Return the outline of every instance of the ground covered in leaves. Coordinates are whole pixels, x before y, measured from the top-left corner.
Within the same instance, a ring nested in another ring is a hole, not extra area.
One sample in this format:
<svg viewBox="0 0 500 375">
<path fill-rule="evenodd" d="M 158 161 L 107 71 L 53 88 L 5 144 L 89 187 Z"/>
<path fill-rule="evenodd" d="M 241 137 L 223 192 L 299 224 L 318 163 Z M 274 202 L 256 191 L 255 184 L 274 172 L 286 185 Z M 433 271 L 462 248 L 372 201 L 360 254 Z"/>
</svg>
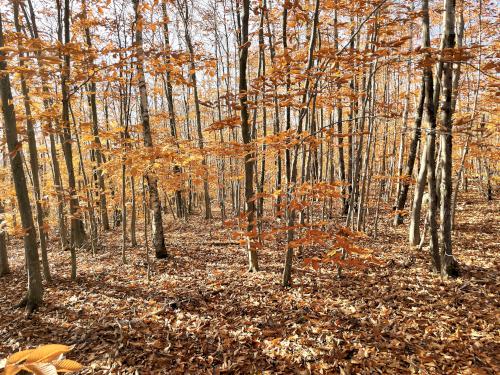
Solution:
<svg viewBox="0 0 500 375">
<path fill-rule="evenodd" d="M 45 305 L 27 320 L 23 312 L 11 308 L 22 296 L 26 284 L 21 243 L 12 241 L 9 248 L 13 273 L 0 279 L 0 359 L 20 349 L 48 343 L 59 343 L 75 346 L 69 357 L 87 366 L 84 373 L 222 373 L 345 374 L 356 373 L 499 374 L 499 292 L 500 206 L 498 202 L 485 202 L 473 195 L 467 195 L 459 205 L 453 249 L 461 266 L 461 277 L 454 280 L 444 280 L 429 271 L 429 256 L 426 250 L 409 249 L 406 243 L 407 227 L 391 228 L 387 217 L 377 240 L 367 239 L 364 244 L 375 250 L 381 263 L 362 270 L 345 268 L 339 280 L 335 269 L 329 265 L 314 270 L 303 261 L 307 257 L 321 255 L 315 250 L 307 250 L 296 259 L 292 289 L 283 289 L 279 282 L 284 253 L 283 246 L 268 246 L 260 251 L 261 273 L 246 273 L 246 253 L 231 238 L 231 231 L 215 220 L 210 224 L 194 216 L 186 222 L 167 222 L 166 237 L 172 258 L 153 262 L 150 283 L 146 277 L 145 249 L 141 246 L 128 250 L 128 265 L 121 262 L 119 231 L 107 233 L 100 241 L 102 248 L 95 257 L 85 251 L 78 254 L 78 281 L 74 283 L 69 280 L 69 253 L 53 250 L 50 254 L 54 283 L 46 286 Z"/>
</svg>

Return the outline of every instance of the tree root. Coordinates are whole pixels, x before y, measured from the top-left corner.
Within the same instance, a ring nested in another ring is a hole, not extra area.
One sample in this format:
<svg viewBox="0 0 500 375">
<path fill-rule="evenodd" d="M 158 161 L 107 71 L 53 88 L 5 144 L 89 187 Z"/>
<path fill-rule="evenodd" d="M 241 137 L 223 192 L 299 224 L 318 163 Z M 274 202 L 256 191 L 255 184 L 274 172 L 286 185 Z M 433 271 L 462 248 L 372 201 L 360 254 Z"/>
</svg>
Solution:
<svg viewBox="0 0 500 375">
<path fill-rule="evenodd" d="M 25 308 L 26 312 L 26 317 L 28 318 L 37 310 L 40 305 L 41 304 L 30 300 L 26 295 L 21 301 L 14 306 L 15 309 L 24 308 Z"/>
</svg>

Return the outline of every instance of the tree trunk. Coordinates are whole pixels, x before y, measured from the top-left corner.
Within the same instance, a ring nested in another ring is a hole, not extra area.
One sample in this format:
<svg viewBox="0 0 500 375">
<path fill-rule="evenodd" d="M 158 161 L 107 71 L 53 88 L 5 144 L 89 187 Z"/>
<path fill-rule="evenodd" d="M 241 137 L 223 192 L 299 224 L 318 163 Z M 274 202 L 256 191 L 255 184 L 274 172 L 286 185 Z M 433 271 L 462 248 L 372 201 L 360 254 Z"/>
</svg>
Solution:
<svg viewBox="0 0 500 375">
<path fill-rule="evenodd" d="M 451 219 L 452 211 L 452 145 L 453 141 L 452 137 L 453 115 L 452 105 L 453 71 L 453 63 L 448 55 L 455 46 L 455 0 L 444 0 L 444 5 L 445 11 L 443 20 L 444 26 L 444 37 L 443 54 L 442 58 L 445 59 L 443 66 L 443 100 L 441 110 L 441 122 L 443 130 L 441 137 L 442 151 L 441 155 L 442 159 L 442 170 L 440 202 L 440 219 L 441 223 L 440 227 L 441 243 L 440 253 L 441 257 L 441 274 L 449 276 L 457 276 L 458 272 L 458 265 L 452 254 L 452 223 Z"/>
<path fill-rule="evenodd" d="M 101 222 L 103 230 L 110 230 L 109 219 L 107 209 L 107 199 L 105 189 L 105 183 L 101 165 L 103 162 L 101 147 L 102 147 L 99 135 L 99 127 L 96 97 L 97 86 L 94 80 L 90 78 L 88 98 L 90 104 L 92 121 L 92 132 L 94 139 L 94 151 L 97 167 L 94 174 L 98 184 L 99 194 L 99 202 Z M 87 48 L 92 49 L 92 41 L 89 28 L 85 26 L 85 36 Z M 86 0 L 83 0 L 82 8 L 84 17 L 86 17 Z M 91 66 L 95 65 L 92 59 L 90 62 Z"/>
<path fill-rule="evenodd" d="M 143 130 L 144 146 L 148 149 L 152 149 L 153 145 L 150 124 L 147 88 L 144 73 L 144 56 L 143 45 L 142 26 L 143 18 L 139 11 L 139 6 L 140 0 L 133 0 L 135 15 L 135 41 L 137 48 L 137 71 L 140 96 L 141 117 Z M 148 172 L 146 175 L 150 198 L 150 205 L 153 212 L 152 228 L 153 240 L 153 246 L 155 250 L 156 258 L 160 259 L 168 257 L 168 255 L 165 244 L 162 217 L 162 208 L 157 183 L 157 178 L 152 172 Z"/>
<path fill-rule="evenodd" d="M 57 200 L 59 235 L 61 242 L 61 248 L 64 250 L 68 249 L 68 242 L 66 224 L 64 212 L 64 191 L 59 162 L 57 156 L 57 152 L 54 134 L 55 134 L 55 130 L 52 125 L 52 120 L 48 119 L 47 122 L 47 127 L 49 134 L 50 153 L 53 170 L 53 176 L 55 189 L 57 193 Z M 38 30 L 37 26 L 35 13 L 31 1 L 29 0 L 27 2 L 31 23 L 30 27 L 31 37 L 35 39 L 39 38 Z M 47 73 L 45 68 L 41 60 L 42 52 L 37 52 L 36 54 L 39 71 L 38 70 L 40 76 L 45 76 Z M 44 110 L 48 111 L 52 105 L 48 98 L 43 98 L 43 106 Z M 42 82 L 42 91 L 45 96 L 49 96 L 50 91 L 46 82 Z M 24 4 L 21 4 L 25 15 L 27 15 L 28 11 L 24 8 Z"/>
<path fill-rule="evenodd" d="M 137 246 L 136 229 L 137 214 L 135 188 L 135 180 L 133 176 L 130 177 L 131 193 L 131 204 L 132 202 L 131 209 L 130 232 L 131 242 L 131 246 L 133 247 Z"/>
<path fill-rule="evenodd" d="M 69 109 L 70 101 L 68 82 L 70 74 L 70 56 L 68 51 L 64 55 L 64 62 L 61 75 L 62 101 L 63 152 L 67 170 L 68 178 L 68 188 L 70 196 L 71 235 L 70 240 L 71 264 L 71 276 L 72 280 L 76 280 L 76 270 L 77 266 L 76 261 L 76 249 L 83 246 L 85 239 L 85 233 L 79 205 L 79 201 L 77 193 L 73 161 L 70 115 Z M 70 44 L 70 0 L 64 0 L 64 44 Z"/>
<path fill-rule="evenodd" d="M 49 283 L 52 281 L 48 259 L 47 250 L 47 246 L 45 230 L 44 215 L 42 204 L 42 197 L 40 183 L 39 170 L 38 153 L 31 109 L 29 91 L 24 73 L 20 73 L 21 83 L 21 89 L 25 111 L 29 151 L 30 167 L 32 174 L 32 181 L 33 185 L 35 202 L 37 222 L 41 253 L 44 279 Z M 13 12 L 16 31 L 20 36 L 22 31 L 19 16 L 19 2 L 13 2 Z M 19 59 L 19 66 L 22 72 L 24 65 L 24 54 L 20 52 Z M 18 46 L 21 47 L 21 41 L 18 39 Z"/>
<path fill-rule="evenodd" d="M 287 170 L 290 174 L 288 180 L 287 194 L 289 197 L 287 206 L 288 214 L 287 249 L 282 277 L 282 286 L 289 287 L 291 283 L 291 278 L 293 255 L 293 247 L 292 243 L 294 239 L 295 210 L 291 205 L 291 200 L 294 199 L 293 194 L 297 180 L 297 167 L 299 144 L 294 146 L 293 164 L 290 171 L 290 156 L 287 157 Z M 306 69 L 307 73 L 314 67 L 314 52 L 316 44 L 318 22 L 320 9 L 319 5 L 320 1 L 316 0 L 313 21 L 311 28 Z M 302 132 L 302 124 L 307 115 L 310 96 L 310 78 L 308 77 L 305 82 L 304 93 L 302 96 L 302 104 L 298 119 L 297 132 L 299 136 Z M 284 16 L 283 29 L 286 30 L 286 19 Z"/>
<path fill-rule="evenodd" d="M 415 246 L 419 245 L 421 240 L 420 231 L 420 226 L 422 202 L 425 188 L 425 184 L 427 179 L 427 158 L 429 143 L 427 138 L 425 145 L 422 150 L 420 161 L 420 167 L 415 188 L 414 196 L 411 214 L 409 230 L 409 242 L 411 246 Z M 425 90 L 425 85 L 421 88 Z"/>
<path fill-rule="evenodd" d="M 261 15 L 259 31 L 259 65 L 261 68 L 261 76 L 266 78 L 266 57 L 265 52 L 264 29 L 264 14 L 267 10 L 265 0 L 261 9 Z M 261 167 L 260 174 L 260 180 L 258 186 L 258 191 L 260 195 L 258 202 L 258 214 L 261 219 L 264 213 L 264 190 L 266 166 L 266 150 L 267 146 L 264 142 L 262 145 Z M 266 98 L 266 88 L 265 84 L 262 84 L 261 92 L 262 108 L 262 127 L 264 140 L 267 135 L 267 121 Z M 262 220 L 259 220 L 259 228 L 262 229 Z"/>
<path fill-rule="evenodd" d="M 358 200 L 358 196 L 360 192 L 360 182 L 363 150 L 364 134 L 364 128 L 366 120 L 366 107 L 371 95 L 371 88 L 374 72 L 376 71 L 377 61 L 376 59 L 374 62 L 370 64 L 366 86 L 362 88 L 365 89 L 367 94 L 362 101 L 361 108 L 360 121 L 358 131 L 359 135 L 353 169 L 352 190 L 349 205 L 349 210 L 346 221 L 346 226 L 350 225 L 352 219 L 352 224 L 354 227 L 354 220 L 355 214 L 360 207 L 356 204 Z M 377 35 L 375 31 L 373 35 Z"/>
<path fill-rule="evenodd" d="M 250 0 L 243 0 L 243 15 L 241 25 L 240 56 L 239 57 L 239 87 L 241 127 L 243 143 L 247 146 L 247 151 L 244 158 L 245 184 L 245 193 L 247 224 L 247 234 L 248 268 L 251 273 L 259 270 L 257 252 L 255 239 L 256 235 L 255 220 L 256 206 L 255 202 L 254 181 L 255 154 L 251 145 L 252 141 L 248 110 L 247 77 L 248 49 L 249 50 L 248 36 L 250 4 Z"/>
<path fill-rule="evenodd" d="M 189 30 L 189 10 L 187 1 L 186 0 L 184 9 L 180 8 L 181 15 L 184 25 L 184 34 L 190 57 L 190 64 L 189 68 L 190 74 L 190 79 L 193 86 L 193 91 L 195 106 L 195 112 L 197 128 L 198 142 L 199 149 L 203 151 L 204 145 L 204 139 L 202 130 L 202 126 L 200 105 L 196 72 L 194 48 L 192 42 Z M 208 168 L 206 155 L 203 155 L 202 164 L 206 169 L 203 184 L 204 192 L 205 214 L 205 219 L 210 220 L 212 217 L 208 178 Z"/>
<path fill-rule="evenodd" d="M 55 131 L 52 125 L 52 120 L 48 119 L 47 122 L 47 127 L 49 135 L 50 153 L 52 164 L 54 181 L 54 185 L 57 193 L 57 215 L 59 227 L 59 235 L 61 242 L 61 248 L 65 251 L 68 247 L 68 243 L 65 216 L 64 215 L 64 190 L 61 175 L 61 170 L 59 163 L 54 136 Z M 37 39 L 39 38 L 35 14 L 32 3 L 28 0 L 28 11 L 24 8 L 24 4 L 20 4 L 26 17 L 26 22 L 30 31 L 32 38 Z M 42 81 L 42 93 L 46 96 L 43 100 L 43 107 L 45 111 L 50 110 L 51 102 L 48 98 L 50 91 L 46 83 Z M 42 52 L 36 52 L 36 56 L 38 65 L 38 74 L 43 77 L 47 74 L 46 70 L 40 58 L 42 57 Z"/>
<path fill-rule="evenodd" d="M 173 90 L 171 76 L 171 61 L 170 56 L 171 50 L 168 25 L 168 18 L 166 4 L 166 0 L 163 0 L 161 5 L 162 7 L 163 23 L 164 27 L 163 29 L 166 53 L 165 54 L 165 62 L 167 66 L 166 77 L 166 92 L 169 117 L 169 123 L 171 135 L 177 142 L 177 134 L 175 113 L 173 95 Z M 175 192 L 176 212 L 177 217 L 180 218 L 185 216 L 184 204 L 181 189 L 177 189 Z M 175 174 L 181 174 L 181 168 L 176 164 L 173 169 Z"/>
<path fill-rule="evenodd" d="M 339 172 L 339 176 L 341 181 L 342 207 L 342 214 L 347 215 L 349 209 L 349 205 L 346 193 L 346 184 L 347 184 L 345 168 L 344 150 L 343 143 L 343 121 L 342 100 L 338 99 L 335 107 L 336 113 L 338 140 L 338 150 Z M 338 40 L 338 23 L 337 10 L 334 10 L 334 46 L 336 53 L 339 49 Z M 340 91 L 341 87 L 340 82 L 337 86 L 337 90 Z M 336 70 L 340 67 L 338 61 L 336 64 Z M 331 161 L 333 165 L 333 160 L 331 160 Z"/>
<path fill-rule="evenodd" d="M 0 277 L 4 276 L 10 273 L 7 250 L 6 233 L 4 225 L 4 212 L 5 214 L 3 203 L 0 199 Z"/>
<path fill-rule="evenodd" d="M 428 123 L 428 131 L 427 166 L 427 178 L 429 193 L 429 214 L 428 212 L 430 235 L 430 251 L 433 262 L 433 266 L 436 271 L 440 270 L 441 266 L 440 262 L 437 223 L 436 217 L 437 213 L 436 171 L 436 154 L 435 149 L 436 127 L 436 118 L 433 97 L 433 91 L 434 87 L 433 82 L 432 68 L 429 66 L 424 66 L 424 74 L 426 94 L 426 119 Z M 423 0 L 422 7 L 422 15 L 424 48 L 430 48 L 430 30 L 428 0 Z M 430 59 L 430 54 L 428 51 L 426 58 Z"/>
<path fill-rule="evenodd" d="M 403 223 L 403 217 L 400 212 L 404 209 L 406 202 L 410 185 L 410 181 L 412 176 L 419 143 L 420 142 L 422 118 L 425 99 L 425 81 L 422 79 L 421 89 L 414 126 L 414 131 L 405 172 L 400 182 L 401 186 L 398 196 L 398 200 L 396 206 L 396 214 L 394 222 L 395 226 Z"/>
<path fill-rule="evenodd" d="M 217 26 L 217 5 L 215 2 L 214 9 L 214 35 L 215 39 L 216 73 L 217 110 L 217 120 L 221 122 L 223 118 L 222 113 L 222 106 L 220 90 L 221 90 L 221 75 L 220 70 L 224 71 L 224 68 L 222 58 L 222 51 L 220 38 Z M 218 198 L 222 222 L 226 221 L 227 216 L 226 213 L 226 166 L 225 156 L 222 154 L 218 163 Z M 224 144 L 224 128 L 219 130 L 220 144 L 222 148 Z"/>
<path fill-rule="evenodd" d="M 0 73 L 0 93 L 2 105 L 2 110 L 4 122 L 4 128 L 10 160 L 11 171 L 13 179 L 22 226 L 24 230 L 24 243 L 25 253 L 28 275 L 28 289 L 27 294 L 24 298 L 18 305 L 20 307 L 26 307 L 29 313 L 41 305 L 43 298 L 43 289 L 37 245 L 35 228 L 23 166 L 21 145 L 18 141 L 18 134 L 9 75 L 5 73 L 7 68 L 7 61 L 5 52 L 3 52 L 4 42 L 2 19 L 2 15 L 0 12 Z"/>
<path fill-rule="evenodd" d="M 90 228 L 89 232 L 90 236 L 90 243 L 92 254 L 95 254 L 95 250 L 97 247 L 97 223 L 95 218 L 93 198 L 92 194 L 90 190 L 91 186 L 88 179 L 86 174 L 84 162 L 79 134 L 76 126 L 77 122 L 71 105 L 69 107 L 72 120 L 75 125 L 75 136 L 79 160 L 80 171 L 83 181 L 83 186 L 86 193 L 87 210 L 83 213 L 89 216 L 89 220 L 88 220 Z"/>
<path fill-rule="evenodd" d="M 451 220 L 451 227 L 454 228 L 456 208 L 460 184 L 462 179 L 465 167 L 465 161 L 469 150 L 469 146 L 472 136 L 469 129 L 467 129 L 468 133 L 463 150 L 459 168 L 456 179 L 455 185 L 453 190 Z M 471 126 L 473 122 L 476 114 L 481 82 L 481 70 L 480 68 L 482 60 L 482 1 L 480 0 L 479 3 L 479 13 L 478 17 L 479 29 L 478 33 L 479 37 L 479 46 L 478 67 L 476 88 L 471 120 L 469 124 Z M 453 79 L 452 102 L 452 112 L 455 112 L 459 91 L 459 83 L 461 72 L 461 64 L 459 61 L 456 65 Z M 464 29 L 463 4 L 459 15 L 457 42 L 457 48 L 460 49 L 463 45 Z M 485 117 L 484 113 L 481 122 L 485 123 Z"/>
<path fill-rule="evenodd" d="M 404 201 L 402 205 L 403 207 L 399 209 L 401 205 L 400 202 L 406 180 L 406 175 L 403 175 L 403 164 L 405 144 L 410 103 L 411 80 L 412 76 L 412 60 L 410 56 L 408 60 L 407 71 L 407 90 L 405 94 L 405 98 L 403 114 L 403 121 L 400 138 L 400 142 L 398 156 L 398 182 L 396 196 L 396 214 L 394 218 L 394 225 L 398 225 L 403 223 L 403 216 L 400 211 L 404 209 Z M 409 53 L 411 53 L 413 49 L 413 23 L 410 23 L 410 30 Z M 412 1 L 412 11 L 414 11 L 414 4 Z M 411 146 L 410 149 L 410 153 L 409 158 L 411 155 Z M 408 188 L 406 188 L 406 194 L 407 195 Z M 406 196 L 403 198 L 406 202 Z M 413 169 L 413 164 L 410 168 Z M 413 160 L 415 160 L 415 153 Z"/>
<path fill-rule="evenodd" d="M 121 253 L 122 257 L 122 261 L 125 265 L 127 263 L 126 252 L 127 231 L 127 227 L 126 192 L 126 167 L 125 160 L 122 164 L 121 185 L 121 197 L 122 205 L 121 209 L 122 213 L 122 249 Z"/>
</svg>

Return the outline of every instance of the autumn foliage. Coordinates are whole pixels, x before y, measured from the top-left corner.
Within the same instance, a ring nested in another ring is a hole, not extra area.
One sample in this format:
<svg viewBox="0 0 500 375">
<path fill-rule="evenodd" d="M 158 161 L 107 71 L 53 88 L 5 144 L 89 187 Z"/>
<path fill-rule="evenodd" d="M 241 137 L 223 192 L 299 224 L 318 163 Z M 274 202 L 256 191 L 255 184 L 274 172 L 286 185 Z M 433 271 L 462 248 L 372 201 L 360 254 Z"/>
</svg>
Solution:
<svg viewBox="0 0 500 375">
<path fill-rule="evenodd" d="M 0 277 L 5 290 L 0 304 L 22 308 L 45 328 L 51 311 L 66 301 L 71 307 L 55 325 L 72 329 L 93 322 L 104 332 L 111 331 L 118 343 L 105 360 L 81 343 L 98 340 L 87 332 L 81 342 L 59 332 L 35 343 L 57 342 L 80 345 L 79 359 L 92 352 L 89 361 L 113 371 L 157 370 L 153 364 L 158 355 L 166 369 L 193 372 L 211 368 L 230 371 L 320 372 L 440 372 L 495 371 L 488 351 L 484 358 L 461 347 L 440 362 L 428 351 L 446 352 L 435 340 L 472 342 L 476 331 L 489 339 L 492 314 L 487 307 L 485 321 L 461 323 L 464 311 L 458 306 L 452 319 L 440 304 L 439 331 L 417 319 L 432 320 L 425 309 L 444 288 L 453 306 L 463 290 L 468 300 L 483 306 L 487 297 L 477 291 L 482 282 L 491 289 L 497 253 L 478 254 L 477 248 L 499 243 L 495 233 L 483 230 L 487 219 L 496 227 L 499 186 L 498 47 L 496 3 L 490 0 L 401 1 L 397 0 L 131 0 L 11 0 L 0 3 Z M 0 350 L 7 375 L 25 371 L 47 374 L 80 370 L 78 363 L 60 358 L 71 346 L 49 345 L 12 354 L 15 349 L 35 345 L 24 337 L 18 343 L 9 332 Z M 232 299 L 239 303 L 244 319 L 227 321 L 220 318 Z M 100 306 L 98 294 L 104 294 L 103 325 L 86 304 Z M 137 358 L 120 356 L 121 349 L 149 347 Z M 211 310 L 225 334 L 209 331 Z M 398 302 L 391 304 L 375 291 L 378 285 Z M 394 311 L 398 309 L 415 319 L 414 327 Z M 396 353 L 398 366 L 390 367 L 391 347 Z M 170 355 L 177 350 L 184 357 L 177 362 Z M 468 242 L 477 230 L 480 244 Z M 29 321 L 11 328 L 29 330 Z M 1 316 L 0 333 L 10 324 Z M 277 317 L 281 308 L 294 318 Z M 449 364 L 463 353 L 459 365 Z M 421 299 L 425 304 L 407 307 Z M 115 292 L 124 300 L 113 301 Z M 195 317 L 198 304 L 204 310 Z"/>
</svg>

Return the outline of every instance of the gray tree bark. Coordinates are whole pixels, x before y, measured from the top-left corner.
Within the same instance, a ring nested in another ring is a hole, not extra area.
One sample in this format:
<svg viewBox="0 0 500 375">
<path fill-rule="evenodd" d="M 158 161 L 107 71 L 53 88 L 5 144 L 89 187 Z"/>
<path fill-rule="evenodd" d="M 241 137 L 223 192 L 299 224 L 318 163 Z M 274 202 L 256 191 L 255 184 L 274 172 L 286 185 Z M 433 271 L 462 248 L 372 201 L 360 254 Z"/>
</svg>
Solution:
<svg viewBox="0 0 500 375">
<path fill-rule="evenodd" d="M 189 10 L 187 2 L 186 0 L 182 6 L 179 6 L 179 8 L 184 25 L 184 35 L 187 47 L 188 47 L 190 58 L 190 79 L 193 86 L 193 90 L 195 109 L 196 122 L 197 126 L 198 145 L 201 151 L 204 147 L 204 139 L 202 129 L 201 113 L 195 64 L 195 60 L 194 48 L 189 30 Z M 203 182 L 205 210 L 205 219 L 211 219 L 212 217 L 210 195 L 208 181 L 208 169 L 206 156 L 204 154 L 202 161 L 203 166 L 207 169 Z"/>
<path fill-rule="evenodd" d="M 32 178 L 35 201 L 36 215 L 41 253 L 44 279 L 49 283 L 52 281 L 47 252 L 47 238 L 45 233 L 44 214 L 42 203 L 42 196 L 40 184 L 39 170 L 38 153 L 36 142 L 33 120 L 31 111 L 30 96 L 28 87 L 24 73 L 20 73 L 21 85 L 21 90 L 23 97 L 23 101 L 26 119 L 26 127 L 28 139 L 30 168 L 32 173 Z M 21 35 L 22 31 L 19 16 L 19 3 L 14 1 L 13 8 L 14 22 L 17 34 Z M 24 53 L 19 53 L 19 65 L 21 69 L 24 67 Z M 18 46 L 21 47 L 21 41 L 18 39 Z"/>
<path fill-rule="evenodd" d="M 22 158 L 22 147 L 18 140 L 17 126 L 9 75 L 6 71 L 7 67 L 7 63 L 6 54 L 1 49 L 4 45 L 4 39 L 2 19 L 2 14 L 0 14 L 0 92 L 4 122 L 4 128 L 10 160 L 11 169 L 22 226 L 25 232 L 24 237 L 24 245 L 28 276 L 28 290 L 26 295 L 23 299 L 17 306 L 27 308 L 29 314 L 43 303 L 43 288 L 39 257 L 37 246 L 35 227 L 23 165 Z"/>
<path fill-rule="evenodd" d="M 99 135 L 99 123 L 96 98 L 97 87 L 94 79 L 90 79 L 88 98 L 90 104 L 92 121 L 92 133 L 94 137 L 94 147 L 93 154 L 94 153 L 97 166 L 94 172 L 94 178 L 96 179 L 99 191 L 99 200 L 100 214 L 102 227 L 105 231 L 110 229 L 109 220 L 107 209 L 107 199 L 105 189 L 105 182 L 101 166 L 103 162 L 102 152 L 101 149 L 102 147 Z M 85 27 L 85 37 L 87 48 L 92 49 L 92 40 L 89 27 Z M 84 18 L 86 15 L 86 2 L 84 0 L 82 5 Z M 93 65 L 93 59 L 89 62 Z"/>
<path fill-rule="evenodd" d="M 153 148 L 153 144 L 150 126 L 149 110 L 147 88 L 144 73 L 144 52 L 143 47 L 142 24 L 143 18 L 139 8 L 140 0 L 133 0 L 135 16 L 135 40 L 137 51 L 137 70 L 140 99 L 142 126 L 143 130 L 144 146 L 149 149 Z M 157 183 L 157 177 L 152 172 L 148 172 L 146 175 L 150 199 L 150 206 L 153 213 L 152 228 L 153 242 L 156 258 L 160 259 L 168 257 L 168 255 L 165 244 L 162 217 L 162 208 Z"/>
<path fill-rule="evenodd" d="M 241 34 L 239 64 L 239 93 L 241 110 L 240 111 L 242 138 L 247 150 L 244 159 L 245 183 L 245 195 L 247 223 L 247 236 L 248 268 L 251 273 L 259 270 L 257 252 L 255 240 L 256 234 L 255 217 L 256 211 L 254 182 L 255 154 L 251 145 L 252 140 L 250 122 L 249 124 L 248 99 L 247 69 L 249 44 L 248 35 L 250 4 L 250 0 L 243 0 L 243 14 L 241 22 Z"/>
<path fill-rule="evenodd" d="M 288 213 L 287 248 L 284 267 L 282 277 L 282 285 L 286 287 L 290 286 L 291 279 L 293 255 L 294 251 L 291 244 L 294 239 L 295 211 L 294 207 L 287 207 Z M 314 67 L 314 57 L 313 53 L 316 47 L 317 29 L 320 9 L 319 4 L 319 0 L 316 0 L 313 21 L 311 28 L 308 51 L 308 56 L 306 70 L 308 72 Z M 293 200 L 293 191 L 297 182 L 297 166 L 299 145 L 294 146 L 294 156 L 290 172 L 289 169 L 291 160 L 289 155 L 287 155 L 287 170 L 288 182 L 287 193 Z M 311 98 L 310 87 L 311 80 L 307 77 L 304 89 L 304 93 L 302 96 L 302 107 L 299 113 L 297 129 L 297 134 L 301 135 L 303 120 L 307 117 L 309 102 L 307 101 Z M 284 20 L 284 29 L 286 29 L 286 20 Z M 288 205 L 290 206 L 290 199 L 288 199 Z"/>
<path fill-rule="evenodd" d="M 455 0 L 444 0 L 444 8 L 445 10 L 443 18 L 444 28 L 444 42 L 442 59 L 444 59 L 443 68 L 443 99 L 441 109 L 441 122 L 443 130 L 441 136 L 442 151 L 441 155 L 442 161 L 442 170 L 440 202 L 440 237 L 441 274 L 448 276 L 458 276 L 458 264 L 452 254 L 452 153 L 453 136 L 452 135 L 453 121 L 452 96 L 453 82 L 453 64 L 450 55 L 455 46 Z"/>
<path fill-rule="evenodd" d="M 7 247 L 6 236 L 6 232 L 4 226 L 4 208 L 3 203 L 0 199 L 0 277 L 4 276 L 10 273 L 10 269 L 8 260 Z"/>
<path fill-rule="evenodd" d="M 171 135 L 177 141 L 177 135 L 175 111 L 174 107 L 173 92 L 171 73 L 170 44 L 168 24 L 168 18 L 166 4 L 166 0 L 163 0 L 161 5 L 163 17 L 164 18 L 163 25 L 164 25 L 163 30 L 166 51 L 165 58 L 167 69 L 165 77 L 166 79 L 166 92 L 169 117 L 169 123 Z M 185 216 L 184 203 L 181 190 L 177 189 L 175 192 L 176 212 L 177 217 L 180 218 Z M 181 168 L 176 164 L 173 169 L 176 174 L 181 173 Z"/>
<path fill-rule="evenodd" d="M 436 118 L 433 97 L 433 88 L 434 90 L 432 70 L 429 65 L 424 65 L 424 74 L 426 94 L 426 119 L 428 123 L 428 142 L 426 162 L 427 166 L 427 178 L 429 193 L 429 210 L 428 214 L 430 234 L 430 251 L 433 263 L 433 267 L 437 272 L 441 268 L 439 252 L 439 242 L 436 215 L 437 217 L 437 202 L 436 179 L 436 154 L 435 150 L 436 128 Z M 423 0 L 422 5 L 423 42 L 424 48 L 430 48 L 430 31 L 429 9 L 428 0 Z M 430 60 L 430 53 L 426 52 L 425 58 Z"/>
<path fill-rule="evenodd" d="M 71 233 L 70 242 L 71 264 L 71 278 L 75 281 L 77 274 L 76 249 L 83 246 L 85 239 L 85 233 L 83 223 L 80 217 L 81 214 L 77 192 L 73 161 L 72 142 L 70 116 L 70 99 L 68 83 L 70 72 L 70 56 L 67 51 L 64 55 L 64 60 L 61 77 L 62 97 L 62 123 L 63 131 L 62 135 L 63 143 L 63 151 L 68 177 L 68 188 L 70 196 Z M 64 28 L 64 44 L 70 44 L 70 0 L 64 0 L 64 14 L 63 18 Z"/>
</svg>

